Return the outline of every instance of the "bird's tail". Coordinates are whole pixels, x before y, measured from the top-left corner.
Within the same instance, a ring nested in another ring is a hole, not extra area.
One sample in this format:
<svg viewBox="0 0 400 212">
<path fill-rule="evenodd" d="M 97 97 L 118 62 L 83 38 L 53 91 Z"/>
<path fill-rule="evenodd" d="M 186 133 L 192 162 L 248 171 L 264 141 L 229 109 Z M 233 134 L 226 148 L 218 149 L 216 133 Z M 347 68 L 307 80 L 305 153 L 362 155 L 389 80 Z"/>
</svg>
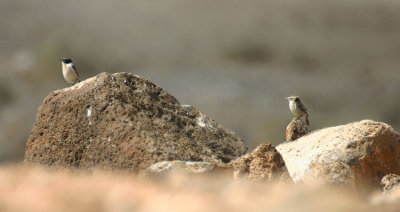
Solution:
<svg viewBox="0 0 400 212">
<path fill-rule="evenodd" d="M 308 113 L 306 113 L 305 117 L 305 121 L 307 126 L 310 126 L 310 123 L 308 119 Z"/>
</svg>

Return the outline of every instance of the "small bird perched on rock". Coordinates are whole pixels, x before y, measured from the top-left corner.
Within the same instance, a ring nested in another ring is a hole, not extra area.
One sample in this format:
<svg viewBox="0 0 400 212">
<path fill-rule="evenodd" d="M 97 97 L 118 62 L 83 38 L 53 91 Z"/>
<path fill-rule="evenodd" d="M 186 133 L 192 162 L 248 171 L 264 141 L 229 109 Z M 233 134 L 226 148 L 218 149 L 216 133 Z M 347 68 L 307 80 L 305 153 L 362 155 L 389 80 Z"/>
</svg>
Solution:
<svg viewBox="0 0 400 212">
<path fill-rule="evenodd" d="M 303 117 L 304 115 L 305 119 L 305 123 L 307 124 L 308 127 L 310 124 L 308 119 L 308 115 L 306 107 L 303 104 L 298 96 L 290 96 L 284 99 L 288 99 L 289 103 L 289 107 L 293 115 L 294 115 L 298 118 Z"/>
<path fill-rule="evenodd" d="M 70 84 L 74 84 L 73 85 L 79 82 L 80 82 L 79 75 L 71 59 L 67 57 L 60 59 L 62 62 L 62 70 L 64 79 Z"/>
</svg>

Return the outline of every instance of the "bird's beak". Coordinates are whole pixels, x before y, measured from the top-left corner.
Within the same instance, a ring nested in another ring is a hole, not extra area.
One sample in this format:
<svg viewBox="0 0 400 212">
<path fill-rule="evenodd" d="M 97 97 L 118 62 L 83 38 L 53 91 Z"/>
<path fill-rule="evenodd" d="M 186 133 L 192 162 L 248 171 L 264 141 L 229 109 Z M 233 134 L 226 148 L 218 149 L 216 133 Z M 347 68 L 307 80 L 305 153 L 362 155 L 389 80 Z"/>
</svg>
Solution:
<svg viewBox="0 0 400 212">
<path fill-rule="evenodd" d="M 63 59 L 59 58 L 60 61 L 63 61 Z"/>
<path fill-rule="evenodd" d="M 286 100 L 290 99 L 287 97 L 283 99 L 288 99 Z"/>
</svg>

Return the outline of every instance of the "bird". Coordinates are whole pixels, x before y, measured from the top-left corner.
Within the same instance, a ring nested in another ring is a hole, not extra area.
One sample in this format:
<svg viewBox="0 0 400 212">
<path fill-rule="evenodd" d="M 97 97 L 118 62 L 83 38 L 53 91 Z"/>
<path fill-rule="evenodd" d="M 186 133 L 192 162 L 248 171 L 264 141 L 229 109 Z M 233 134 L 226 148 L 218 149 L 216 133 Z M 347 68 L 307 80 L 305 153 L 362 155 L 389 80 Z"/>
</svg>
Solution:
<svg viewBox="0 0 400 212">
<path fill-rule="evenodd" d="M 76 68 L 72 62 L 72 61 L 70 58 L 66 57 L 58 59 L 62 61 L 62 70 L 64 79 L 70 84 L 74 85 L 75 84 L 79 82 L 80 82 L 79 75 Z"/>
<path fill-rule="evenodd" d="M 289 102 L 289 106 L 291 113 L 297 117 L 295 118 L 300 118 L 304 116 L 305 117 L 305 121 L 308 127 L 310 124 L 308 118 L 308 113 L 306 108 L 303 104 L 300 99 L 300 97 L 296 96 L 290 96 L 286 98 Z"/>
</svg>

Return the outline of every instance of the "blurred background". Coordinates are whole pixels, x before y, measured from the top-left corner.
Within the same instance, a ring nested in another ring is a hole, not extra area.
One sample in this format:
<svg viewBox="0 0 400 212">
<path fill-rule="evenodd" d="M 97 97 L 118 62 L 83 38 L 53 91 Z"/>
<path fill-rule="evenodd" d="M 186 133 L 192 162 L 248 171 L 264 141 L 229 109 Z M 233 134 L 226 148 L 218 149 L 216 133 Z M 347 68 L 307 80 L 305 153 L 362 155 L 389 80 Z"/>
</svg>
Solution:
<svg viewBox="0 0 400 212">
<path fill-rule="evenodd" d="M 392 125 L 397 131 L 400 127 L 399 99 L 400 79 L 400 2 L 396 0 L 340 0 L 332 1 L 310 0 L 162 0 L 124 0 L 108 1 L 104 0 L 70 1 L 36 0 L 0 0 L 0 162 L 23 160 L 25 143 L 34 124 L 36 112 L 43 100 L 50 92 L 67 86 L 62 76 L 59 57 L 69 56 L 74 60 L 82 80 L 104 72 L 130 72 L 147 78 L 174 95 L 181 103 L 192 105 L 242 137 L 251 150 L 266 140 L 276 145 L 285 140 L 285 128 L 292 118 L 285 96 L 300 95 L 309 112 L 312 130 L 367 119 L 382 121 Z"/>
</svg>

